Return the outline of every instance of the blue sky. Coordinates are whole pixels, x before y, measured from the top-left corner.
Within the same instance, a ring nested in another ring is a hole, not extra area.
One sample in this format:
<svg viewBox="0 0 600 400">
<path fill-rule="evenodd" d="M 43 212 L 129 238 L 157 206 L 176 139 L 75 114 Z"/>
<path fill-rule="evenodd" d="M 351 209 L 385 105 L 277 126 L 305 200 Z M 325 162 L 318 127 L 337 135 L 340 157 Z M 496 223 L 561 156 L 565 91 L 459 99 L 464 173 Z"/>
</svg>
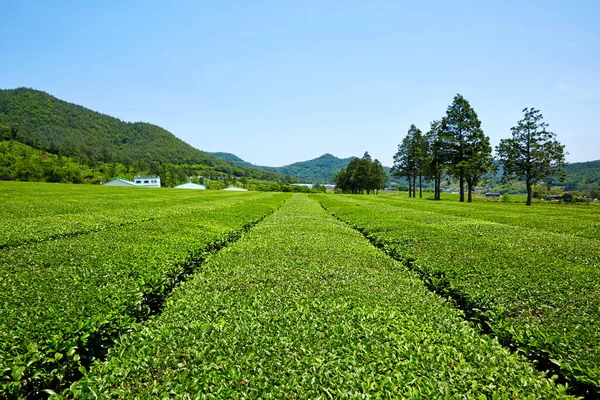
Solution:
<svg viewBox="0 0 600 400">
<path fill-rule="evenodd" d="M 30 87 L 45 91 L 57 97 L 127 121 L 144 121 L 159 125 L 201 150 L 230 152 L 256 164 L 277 166 L 313 158 L 328 152 L 340 157 L 361 156 L 365 150 L 389 166 L 398 144 L 412 123 L 425 131 L 432 120 L 442 117 L 457 92 L 463 95 L 476 110 L 494 146 L 509 134 L 525 107 L 538 107 L 568 152 L 567 161 L 574 162 L 600 159 L 600 32 L 600 1 L 431 1 L 427 2 L 379 1 L 282 1 L 95 1 L 45 1 L 3 0 L 0 4 L 0 88 Z"/>
</svg>

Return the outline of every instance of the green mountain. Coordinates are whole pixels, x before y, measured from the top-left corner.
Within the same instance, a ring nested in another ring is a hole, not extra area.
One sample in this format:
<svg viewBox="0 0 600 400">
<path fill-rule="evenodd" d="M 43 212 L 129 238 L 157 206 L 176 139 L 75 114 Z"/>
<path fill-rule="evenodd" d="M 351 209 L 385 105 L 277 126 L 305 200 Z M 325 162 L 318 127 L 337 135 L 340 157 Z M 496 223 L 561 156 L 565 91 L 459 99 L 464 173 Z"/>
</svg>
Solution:
<svg viewBox="0 0 600 400">
<path fill-rule="evenodd" d="M 210 154 L 223 160 L 228 161 L 241 166 L 250 166 L 264 170 L 292 176 L 304 182 L 319 183 L 333 181 L 333 176 L 341 169 L 347 166 L 350 161 L 353 157 L 342 159 L 336 157 L 328 153 L 314 159 L 306 161 L 298 162 L 288 165 L 280 167 L 260 166 L 251 164 L 235 155 L 230 153 L 217 152 Z"/>
<path fill-rule="evenodd" d="M 207 153 L 224 161 L 232 163 L 237 165 L 251 167 L 255 168 L 264 169 L 263 167 L 257 166 L 245 161 L 237 156 L 231 153 L 221 152 L 211 152 Z"/>
<path fill-rule="evenodd" d="M 277 173 L 226 162 L 207 153 L 192 147 L 161 127 L 143 122 L 130 123 L 58 99 L 44 92 L 25 88 L 10 90 L 0 90 L 0 130 L 5 132 L 0 140 L 11 139 L 54 155 L 70 157 L 77 163 L 93 167 L 103 164 L 122 164 L 126 170 L 134 170 L 138 173 L 147 173 L 177 176 L 173 181 L 185 179 L 186 175 L 230 175 L 275 181 L 292 181 L 293 179 Z"/>
<path fill-rule="evenodd" d="M 272 167 L 268 169 L 268 170 L 294 176 L 304 181 L 311 182 L 332 182 L 334 176 L 338 171 L 347 166 L 353 157 L 342 159 L 336 157 L 328 153 L 314 159 L 302 162 L 298 162 L 281 167 L 274 168 Z"/>
<path fill-rule="evenodd" d="M 566 189 L 571 190 L 600 190 L 600 160 L 595 161 L 581 162 L 569 164 L 565 169 L 566 176 L 564 184 Z"/>
<path fill-rule="evenodd" d="M 342 159 L 327 153 L 317 158 L 311 160 L 299 162 L 280 167 L 274 167 L 253 165 L 233 154 L 220 152 L 218 153 L 209 153 L 212 155 L 226 161 L 232 162 L 238 165 L 248 166 L 274 172 L 290 175 L 304 182 L 317 183 L 328 183 L 333 182 L 333 178 L 336 173 L 343 168 L 355 157 L 351 157 Z M 406 184 L 405 180 L 392 177 L 390 173 L 390 167 L 383 166 L 389 181 L 402 184 Z"/>
<path fill-rule="evenodd" d="M 553 187 L 560 188 L 569 191 L 577 190 L 582 191 L 600 190 L 600 160 L 585 162 L 579 162 L 568 164 L 565 168 L 565 178 L 563 182 L 557 180 L 553 182 Z M 502 181 L 502 167 L 496 163 L 497 172 L 490 178 L 490 186 L 503 186 Z M 523 182 L 516 182 L 509 185 L 516 184 L 516 188 L 522 191 L 526 190 Z"/>
</svg>

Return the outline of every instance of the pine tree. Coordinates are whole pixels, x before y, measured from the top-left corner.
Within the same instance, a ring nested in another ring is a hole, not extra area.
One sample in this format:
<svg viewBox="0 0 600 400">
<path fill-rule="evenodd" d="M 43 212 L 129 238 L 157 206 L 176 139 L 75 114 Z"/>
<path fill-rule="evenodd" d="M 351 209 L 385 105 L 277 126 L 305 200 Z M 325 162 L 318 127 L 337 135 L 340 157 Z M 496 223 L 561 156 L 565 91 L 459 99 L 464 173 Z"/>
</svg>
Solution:
<svg viewBox="0 0 600 400">
<path fill-rule="evenodd" d="M 392 175 L 398 178 L 407 177 L 409 188 L 409 197 L 416 197 L 416 182 L 417 176 L 421 177 L 424 163 L 422 159 L 423 155 L 422 149 L 423 137 L 421 132 L 415 125 L 411 125 L 407 134 L 399 145 L 397 153 L 394 156 L 394 164 L 392 168 Z"/>
<path fill-rule="evenodd" d="M 466 183 L 469 191 L 468 202 L 472 201 L 472 191 L 479 179 L 490 167 L 492 160 L 489 139 L 483 132 L 477 115 L 466 99 L 457 93 L 452 104 L 448 107 L 446 117 L 442 119 L 441 129 L 448 142 L 447 151 L 450 159 L 449 172 L 460 184 L 460 201 L 464 202 L 464 190 Z"/>
<path fill-rule="evenodd" d="M 441 128 L 441 121 L 432 121 L 430 127 L 430 129 L 425 136 L 426 149 L 425 166 L 425 177 L 434 182 L 434 200 L 441 200 L 441 182 L 448 164 L 447 139 L 443 136 Z"/>
<path fill-rule="evenodd" d="M 533 108 L 524 108 L 524 118 L 518 122 L 516 126 L 512 128 L 512 137 L 508 139 L 502 139 L 496 149 L 498 160 L 503 168 L 503 181 L 506 182 L 515 178 L 525 180 L 528 195 L 526 205 L 531 205 L 533 183 L 546 182 L 553 176 L 560 180 L 564 178 L 564 167 L 566 166 L 564 148 L 556 139 L 556 135 L 546 130 L 549 124 L 542 122 L 543 117 L 540 111 Z"/>
</svg>

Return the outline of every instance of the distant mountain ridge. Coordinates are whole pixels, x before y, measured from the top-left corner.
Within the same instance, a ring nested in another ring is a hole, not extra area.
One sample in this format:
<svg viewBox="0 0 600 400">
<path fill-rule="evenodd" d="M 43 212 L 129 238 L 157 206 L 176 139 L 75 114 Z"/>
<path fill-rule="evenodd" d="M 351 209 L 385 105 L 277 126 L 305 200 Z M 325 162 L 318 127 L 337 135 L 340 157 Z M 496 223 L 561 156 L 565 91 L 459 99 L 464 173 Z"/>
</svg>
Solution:
<svg viewBox="0 0 600 400">
<path fill-rule="evenodd" d="M 262 168 L 262 167 L 252 164 L 231 153 L 223 152 L 209 152 L 207 153 L 211 155 L 224 161 L 230 162 L 237 165 L 243 166 L 247 166 L 257 168 Z"/>
<path fill-rule="evenodd" d="M 566 166 L 565 171 L 566 176 L 564 184 L 566 189 L 571 190 L 575 189 L 578 190 L 600 190 L 600 160 L 594 160 L 596 161 L 581 162 L 569 164 Z"/>
<path fill-rule="evenodd" d="M 328 183 L 333 182 L 333 178 L 336 173 L 347 165 L 355 157 L 343 158 L 339 158 L 328 153 L 314 159 L 293 163 L 285 166 L 279 167 L 261 166 L 252 164 L 231 153 L 215 152 L 210 154 L 225 161 L 231 162 L 238 165 L 252 167 L 268 171 L 292 176 L 304 182 L 311 183 Z"/>
<path fill-rule="evenodd" d="M 268 171 L 226 162 L 191 146 L 161 127 L 143 122 L 125 122 L 113 117 L 59 99 L 44 92 L 26 88 L 0 90 L 0 126 L 5 130 L 17 130 L 11 139 L 48 153 L 72 158 L 75 162 L 91 166 L 118 163 L 141 172 L 177 175 L 179 180 L 194 172 L 212 174 L 217 173 L 275 181 L 291 181 L 290 177 Z"/>
</svg>

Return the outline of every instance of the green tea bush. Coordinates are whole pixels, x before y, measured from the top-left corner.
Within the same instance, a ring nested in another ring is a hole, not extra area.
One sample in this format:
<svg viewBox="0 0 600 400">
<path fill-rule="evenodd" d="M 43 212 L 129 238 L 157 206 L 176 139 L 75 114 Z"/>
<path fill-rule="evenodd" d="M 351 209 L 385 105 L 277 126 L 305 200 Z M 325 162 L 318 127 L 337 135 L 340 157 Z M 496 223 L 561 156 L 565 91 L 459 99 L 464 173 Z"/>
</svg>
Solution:
<svg viewBox="0 0 600 400">
<path fill-rule="evenodd" d="M 412 398 L 475 398 L 479 399 L 544 398 L 564 398 L 565 388 L 546 378 L 518 355 L 509 353 L 493 339 L 479 335 L 450 304 L 428 291 L 416 275 L 375 248 L 358 233 L 333 218 L 305 195 L 297 194 L 280 209 L 257 225 L 239 241 L 217 253 L 188 281 L 174 291 L 161 315 L 136 327 L 117 341 L 105 362 L 96 362 L 87 376 L 71 387 L 70 395 L 83 398 Z"/>
<path fill-rule="evenodd" d="M 441 293 L 455 298 L 470 308 L 476 319 L 486 318 L 491 328 L 502 341 L 521 348 L 524 353 L 537 353 L 539 357 L 550 360 L 572 381 L 600 387 L 600 300 L 597 295 L 600 289 L 600 240 L 597 236 L 586 239 L 568 234 L 559 234 L 555 231 L 570 231 L 570 227 L 547 225 L 547 230 L 525 228 L 529 224 L 527 218 L 520 220 L 519 214 L 507 214 L 513 207 L 489 203 L 474 210 L 450 204 L 420 204 L 402 199 L 389 201 L 362 200 L 349 196 L 317 196 L 325 208 L 350 225 L 361 231 L 373 242 L 398 259 L 412 266 L 429 285 Z M 547 221 L 570 221 L 568 216 L 583 210 L 559 209 L 549 206 L 545 210 L 549 215 Z M 591 210 L 587 219 L 571 221 L 575 225 L 592 227 L 599 216 Z M 487 221 L 469 219 L 468 215 L 475 216 L 486 215 Z M 527 211 L 523 216 L 535 215 L 534 211 Z M 489 223 L 493 218 L 504 223 Z M 446 207 L 449 215 L 443 214 Z M 535 212 L 542 213 L 541 207 Z"/>
<path fill-rule="evenodd" d="M 107 224 L 102 229 L 83 234 L 30 242 L 0 249 L 0 398 L 38 397 L 42 389 L 63 387 L 77 378 L 93 360 L 103 357 L 113 339 L 139 321 L 160 310 L 164 298 L 183 276 L 192 272 L 211 251 L 238 237 L 243 230 L 277 208 L 288 196 L 280 194 L 255 194 L 250 196 L 224 195 L 207 202 L 189 203 L 180 199 L 172 191 L 171 204 L 163 207 L 152 202 L 146 203 L 145 214 L 154 218 L 123 225 Z M 87 194 L 94 201 L 93 191 Z M 59 194 L 62 187 L 55 187 Z"/>
</svg>

